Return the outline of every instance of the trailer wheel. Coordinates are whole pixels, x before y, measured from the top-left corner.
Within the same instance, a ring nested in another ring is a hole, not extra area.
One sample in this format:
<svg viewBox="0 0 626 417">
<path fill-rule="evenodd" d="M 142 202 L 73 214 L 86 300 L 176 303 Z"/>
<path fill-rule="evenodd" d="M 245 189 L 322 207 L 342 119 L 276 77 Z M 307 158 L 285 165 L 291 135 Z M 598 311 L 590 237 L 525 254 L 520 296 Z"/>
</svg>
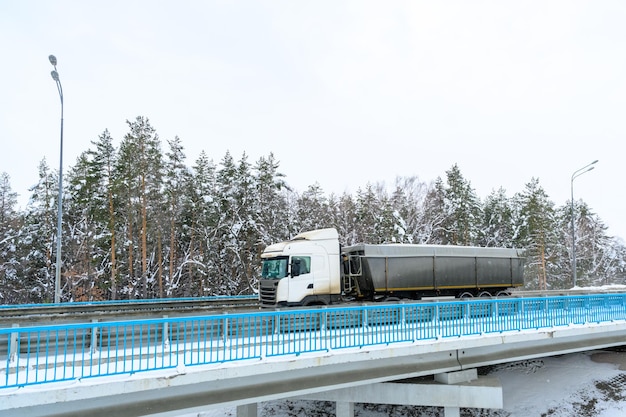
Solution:
<svg viewBox="0 0 626 417">
<path fill-rule="evenodd" d="M 508 291 L 503 290 L 505 291 L 500 291 L 495 295 L 498 297 L 507 297 L 511 296 L 511 293 Z"/>
</svg>

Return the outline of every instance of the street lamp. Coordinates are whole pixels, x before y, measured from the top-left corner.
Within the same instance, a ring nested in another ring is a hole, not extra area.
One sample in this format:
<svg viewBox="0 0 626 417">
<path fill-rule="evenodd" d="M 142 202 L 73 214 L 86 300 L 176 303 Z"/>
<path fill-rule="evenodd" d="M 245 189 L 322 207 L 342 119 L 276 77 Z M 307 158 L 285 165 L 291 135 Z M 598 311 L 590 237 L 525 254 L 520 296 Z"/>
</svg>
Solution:
<svg viewBox="0 0 626 417">
<path fill-rule="evenodd" d="M 572 174 L 571 179 L 571 219 L 572 241 L 572 268 L 573 286 L 576 287 L 577 276 L 576 267 L 576 246 L 575 242 L 576 240 L 575 229 L 574 206 L 574 202 L 573 185 L 574 179 L 581 175 L 594 169 L 596 167 L 592 166 L 598 162 L 597 159 L 589 164 L 577 170 Z"/>
<path fill-rule="evenodd" d="M 58 72 L 56 68 L 57 60 L 54 55 L 49 55 L 49 62 L 53 65 L 54 69 L 51 73 L 52 78 L 56 83 L 60 98 L 61 104 L 60 152 L 60 154 L 58 188 L 58 199 L 57 222 L 57 241 L 56 264 L 55 286 L 54 299 L 54 303 L 60 303 L 61 295 L 60 281 L 61 279 L 61 253 L 62 245 L 61 241 L 62 229 L 62 207 L 63 177 L 63 91 Z"/>
</svg>

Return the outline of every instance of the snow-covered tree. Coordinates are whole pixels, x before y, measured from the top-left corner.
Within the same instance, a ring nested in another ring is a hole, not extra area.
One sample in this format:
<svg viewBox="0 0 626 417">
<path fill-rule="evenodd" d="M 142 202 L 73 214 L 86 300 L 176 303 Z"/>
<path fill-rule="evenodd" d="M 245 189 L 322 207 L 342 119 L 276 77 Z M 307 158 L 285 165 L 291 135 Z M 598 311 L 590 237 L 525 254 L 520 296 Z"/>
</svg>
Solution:
<svg viewBox="0 0 626 417">
<path fill-rule="evenodd" d="M 535 178 L 510 199 L 501 187 L 481 200 L 456 164 L 433 183 L 426 184 L 415 177 L 397 178 L 391 191 L 383 183 L 365 184 L 354 193 L 326 194 L 317 182 L 303 191 L 290 189 L 272 152 L 250 164 L 245 153 L 237 163 L 228 151 L 217 165 L 202 151 L 192 168 L 186 167 L 182 141 L 177 137 L 167 142 L 167 151 L 162 155 L 159 137 L 147 118 L 139 117 L 128 123 L 129 129 L 117 150 L 107 129 L 68 171 L 63 206 L 63 270 L 61 286 L 64 300 L 238 294 L 256 291 L 261 252 L 268 244 L 288 239 L 300 232 L 319 228 L 336 227 L 343 245 L 390 242 L 452 244 L 525 248 L 526 252 L 526 279 L 528 288 L 561 288 L 571 286 L 571 212 L 569 203 L 557 209 Z M 52 301 L 54 294 L 58 177 L 43 160 L 39 167 L 39 178 L 27 207 L 21 212 L 16 210 L 16 194 L 11 190 L 8 175 L 0 174 L 0 303 Z M 581 200 L 575 203 L 577 270 L 579 285 L 601 285 L 626 282 L 626 247 L 621 239 L 609 236 L 601 218 Z"/>
<path fill-rule="evenodd" d="M 22 269 L 21 254 L 19 250 L 19 236 L 22 225 L 20 216 L 16 209 L 17 201 L 17 194 L 12 190 L 10 182 L 10 177 L 5 171 L 0 174 L 0 304 L 11 304 L 17 302 L 22 298 L 18 294 L 22 292 L 22 286 L 21 279 Z"/>
<path fill-rule="evenodd" d="M 30 188 L 31 196 L 26 209 L 23 228 L 20 232 L 20 245 L 23 245 L 26 254 L 22 260 L 23 276 L 22 298 L 34 302 L 50 302 L 54 301 L 56 261 L 57 213 L 58 177 L 48 166 L 44 158 L 39 165 L 39 176 L 37 184 Z M 66 286 L 62 275 L 60 285 L 63 294 Z"/>
<path fill-rule="evenodd" d="M 426 199 L 429 192 L 429 185 L 420 181 L 417 177 L 413 176 L 414 177 L 396 178 L 395 188 L 391 198 L 394 212 L 396 233 L 397 239 L 399 243 L 420 243 L 428 241 L 430 236 L 429 232 L 425 230 L 426 220 Z"/>
<path fill-rule="evenodd" d="M 186 156 L 180 139 L 177 135 L 174 139 L 168 141 L 169 148 L 165 157 L 164 181 L 163 188 L 165 208 L 160 217 L 162 225 L 162 230 L 168 230 L 167 236 L 160 235 L 158 240 L 160 248 L 159 253 L 157 280 L 159 297 L 170 296 L 174 295 L 184 282 L 184 271 L 180 256 L 189 245 L 192 218 L 188 217 L 185 208 L 190 195 L 186 192 L 191 178 L 191 174 L 185 163 Z"/>
<path fill-rule="evenodd" d="M 286 192 L 290 190 L 285 181 L 285 175 L 279 172 L 279 164 L 272 153 L 267 157 L 260 157 L 254 166 L 255 197 L 253 201 L 253 215 L 255 219 L 254 224 L 258 240 L 255 244 L 255 252 L 258 257 L 266 245 L 289 238 L 289 229 Z"/>
<path fill-rule="evenodd" d="M 291 233 L 294 235 L 303 232 L 317 229 L 330 227 L 332 220 L 329 210 L 328 203 L 328 199 L 320 185 L 316 183 L 309 187 L 297 197 L 295 204 L 297 217 L 292 226 Z"/>
<path fill-rule="evenodd" d="M 124 229 L 122 234 L 127 242 L 122 249 L 122 256 L 125 262 L 119 265 L 125 276 L 125 286 L 124 291 L 130 298 L 139 297 L 148 297 L 155 280 L 156 269 L 148 267 L 154 264 L 157 247 L 159 229 L 157 220 L 163 209 L 162 184 L 162 157 L 158 135 L 147 118 L 138 117 L 132 122 L 127 120 L 130 130 L 125 136 L 121 144 L 116 166 L 116 174 L 119 186 L 117 190 L 120 196 L 120 210 L 123 217 Z"/>
<path fill-rule="evenodd" d="M 502 187 L 488 195 L 484 202 L 483 209 L 483 221 L 481 237 L 479 244 L 480 246 L 501 247 L 513 247 L 517 232 L 514 217 L 514 212 L 511 200 L 507 197 L 506 192 Z"/>
<path fill-rule="evenodd" d="M 213 293 L 211 277 L 215 277 L 219 273 L 219 257 L 216 253 L 220 238 L 220 208 L 217 190 L 216 166 L 203 150 L 192 168 L 192 179 L 187 188 L 188 199 L 184 211 L 184 216 L 190 220 L 190 229 L 188 233 L 189 244 L 182 255 L 182 265 L 186 271 L 186 283 L 184 287 L 185 296 L 198 295 L 208 295 Z"/>
<path fill-rule="evenodd" d="M 576 201 L 574 205 L 576 258 L 577 286 L 600 285 L 605 284 L 606 277 L 615 266 L 615 251 L 612 247 L 614 241 L 606 234 L 607 228 L 599 217 L 591 211 L 590 207 L 582 201 Z M 564 237 L 562 241 L 567 242 L 560 260 L 564 260 L 559 265 L 561 270 L 568 273 L 561 278 L 566 283 L 573 275 L 571 268 L 573 266 L 572 255 L 573 247 L 571 222 L 572 218 L 572 207 L 570 202 L 557 211 L 560 215 L 562 232 Z"/>
<path fill-rule="evenodd" d="M 515 196 L 516 212 L 516 227 L 519 231 L 515 243 L 516 247 L 525 248 L 527 257 L 525 274 L 527 278 L 526 282 L 529 286 L 541 289 L 554 288 L 561 288 L 564 284 L 556 273 L 555 262 L 562 251 L 562 243 L 559 237 L 559 230 L 553 203 L 540 185 L 538 179 L 534 178 L 526 186 L 525 190 Z"/>
<path fill-rule="evenodd" d="M 425 204 L 425 220 L 426 242 L 443 244 L 466 245 L 476 245 L 481 240 L 482 212 L 481 203 L 469 181 L 464 178 L 456 164 L 446 172 L 446 183 L 441 178 L 437 178 L 434 184 L 434 188 L 428 193 Z"/>
</svg>

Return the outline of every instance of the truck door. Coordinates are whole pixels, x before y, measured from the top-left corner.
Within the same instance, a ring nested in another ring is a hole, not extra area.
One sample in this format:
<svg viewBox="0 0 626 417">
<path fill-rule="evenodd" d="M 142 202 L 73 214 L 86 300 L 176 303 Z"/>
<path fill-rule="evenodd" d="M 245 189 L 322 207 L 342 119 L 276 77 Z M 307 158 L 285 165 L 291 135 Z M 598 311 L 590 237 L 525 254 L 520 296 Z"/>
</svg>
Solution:
<svg viewBox="0 0 626 417">
<path fill-rule="evenodd" d="M 300 256 L 292 256 L 291 261 L 291 273 L 289 279 L 289 302 L 301 302 L 306 296 L 314 293 L 314 280 L 313 275 L 311 272 L 311 257 L 299 255 Z"/>
<path fill-rule="evenodd" d="M 321 255 L 313 255 L 312 258 L 311 272 L 313 276 L 314 282 L 314 294 L 319 295 L 330 295 L 330 275 L 327 264 L 325 254 Z"/>
</svg>

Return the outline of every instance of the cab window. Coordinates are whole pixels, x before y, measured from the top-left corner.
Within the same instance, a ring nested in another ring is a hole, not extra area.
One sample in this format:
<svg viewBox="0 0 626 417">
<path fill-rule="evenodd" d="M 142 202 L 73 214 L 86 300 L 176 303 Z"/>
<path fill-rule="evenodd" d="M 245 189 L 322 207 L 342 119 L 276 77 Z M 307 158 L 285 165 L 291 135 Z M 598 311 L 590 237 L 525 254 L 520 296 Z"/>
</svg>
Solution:
<svg viewBox="0 0 626 417">
<path fill-rule="evenodd" d="M 262 266 L 262 272 L 261 274 L 262 278 L 271 279 L 277 279 L 286 277 L 287 271 L 288 257 L 280 257 L 278 258 L 264 259 Z"/>
<path fill-rule="evenodd" d="M 311 258 L 308 256 L 292 256 L 292 276 L 296 276 L 310 273 L 311 269 Z"/>
</svg>

